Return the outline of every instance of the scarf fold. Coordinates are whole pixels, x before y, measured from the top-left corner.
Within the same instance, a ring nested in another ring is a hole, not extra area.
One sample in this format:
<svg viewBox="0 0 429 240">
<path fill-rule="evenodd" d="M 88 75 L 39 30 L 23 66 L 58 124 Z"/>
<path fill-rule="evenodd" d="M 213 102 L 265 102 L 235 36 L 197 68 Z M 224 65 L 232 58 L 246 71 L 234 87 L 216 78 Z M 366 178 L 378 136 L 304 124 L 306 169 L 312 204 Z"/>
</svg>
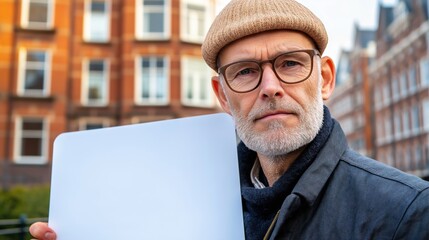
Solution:
<svg viewBox="0 0 429 240">
<path fill-rule="evenodd" d="M 246 238 L 248 240 L 262 240 L 276 214 L 281 207 L 284 200 L 292 191 L 299 179 L 305 171 L 311 164 L 327 140 L 333 128 L 333 121 L 326 106 L 324 106 L 324 116 L 322 126 L 315 138 L 308 144 L 306 148 L 283 175 L 276 181 L 272 187 L 268 187 L 261 189 L 256 189 L 253 185 L 250 178 L 250 173 L 255 160 L 257 156 L 255 152 L 249 149 L 241 142 L 238 146 L 238 153 L 240 169 L 240 176 Z"/>
</svg>

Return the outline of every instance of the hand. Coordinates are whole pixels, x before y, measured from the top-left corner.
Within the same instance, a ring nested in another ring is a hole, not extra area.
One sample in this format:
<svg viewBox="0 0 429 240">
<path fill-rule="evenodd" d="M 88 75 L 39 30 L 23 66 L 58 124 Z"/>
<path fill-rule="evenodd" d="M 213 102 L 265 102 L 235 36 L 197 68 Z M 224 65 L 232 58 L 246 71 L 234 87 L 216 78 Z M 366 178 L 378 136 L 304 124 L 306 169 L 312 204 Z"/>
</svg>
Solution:
<svg viewBox="0 0 429 240">
<path fill-rule="evenodd" d="M 54 231 L 50 228 L 49 228 L 47 223 L 43 222 L 37 222 L 33 224 L 32 224 L 29 229 L 31 235 L 37 239 L 42 240 L 54 240 L 56 239 L 56 235 Z"/>
</svg>

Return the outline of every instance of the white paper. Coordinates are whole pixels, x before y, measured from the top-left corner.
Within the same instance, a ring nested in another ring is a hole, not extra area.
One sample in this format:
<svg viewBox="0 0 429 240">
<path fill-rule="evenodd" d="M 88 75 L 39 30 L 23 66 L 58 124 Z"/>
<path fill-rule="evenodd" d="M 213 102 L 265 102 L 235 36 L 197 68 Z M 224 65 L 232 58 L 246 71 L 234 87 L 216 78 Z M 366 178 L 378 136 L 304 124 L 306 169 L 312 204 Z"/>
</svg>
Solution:
<svg viewBox="0 0 429 240">
<path fill-rule="evenodd" d="M 110 239 L 138 239 L 229 240 L 237 240 L 244 239 L 243 223 L 235 133 L 232 119 L 227 114 L 213 114 L 203 116 L 78 132 L 66 133 L 59 136 L 54 145 L 49 224 L 56 232 L 59 240 Z"/>
</svg>

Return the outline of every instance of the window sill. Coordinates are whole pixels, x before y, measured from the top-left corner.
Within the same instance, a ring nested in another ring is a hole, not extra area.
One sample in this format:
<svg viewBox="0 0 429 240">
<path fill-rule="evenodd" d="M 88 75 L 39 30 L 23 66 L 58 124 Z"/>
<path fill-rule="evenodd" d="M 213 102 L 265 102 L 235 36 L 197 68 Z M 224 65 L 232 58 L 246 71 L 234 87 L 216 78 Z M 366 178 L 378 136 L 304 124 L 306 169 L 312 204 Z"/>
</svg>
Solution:
<svg viewBox="0 0 429 240">
<path fill-rule="evenodd" d="M 20 157 L 14 160 L 14 164 L 19 165 L 32 165 L 39 166 L 46 165 L 48 164 L 48 160 L 46 158 L 42 158 L 34 157 L 35 158 L 29 157 Z"/>
<path fill-rule="evenodd" d="M 104 46 L 108 46 L 112 45 L 112 43 L 109 39 L 109 41 L 96 41 L 86 40 L 82 40 L 82 43 L 88 45 L 95 45 Z"/>
<path fill-rule="evenodd" d="M 12 95 L 8 98 L 10 98 L 10 100 L 23 101 L 27 101 L 44 102 L 52 102 L 56 99 L 52 96 L 39 96 L 21 95 Z"/>
<path fill-rule="evenodd" d="M 44 34 L 51 35 L 55 34 L 56 30 L 53 28 L 29 28 L 19 27 L 15 27 L 15 31 L 17 32 L 30 33 Z"/>
</svg>

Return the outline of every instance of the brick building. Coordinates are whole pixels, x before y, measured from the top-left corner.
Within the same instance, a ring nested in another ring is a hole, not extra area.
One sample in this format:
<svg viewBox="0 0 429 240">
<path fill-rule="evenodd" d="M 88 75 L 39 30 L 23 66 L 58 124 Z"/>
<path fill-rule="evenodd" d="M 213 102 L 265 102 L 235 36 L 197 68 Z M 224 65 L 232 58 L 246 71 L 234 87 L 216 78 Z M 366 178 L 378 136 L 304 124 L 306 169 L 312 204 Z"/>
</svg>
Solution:
<svg viewBox="0 0 429 240">
<path fill-rule="evenodd" d="M 377 159 L 405 171 L 427 179 L 429 175 L 429 58 L 428 43 L 429 39 L 428 4 L 426 0 L 400 0 L 392 7 L 379 6 L 379 14 L 378 29 L 376 34 L 377 48 L 376 59 L 370 70 L 370 75 L 374 88 L 374 111 L 375 115 Z"/>
<path fill-rule="evenodd" d="M 394 6 L 385 6 L 379 3 L 378 14 L 378 25 L 372 40 L 376 45 L 359 43 L 365 33 L 357 28 L 355 32 L 355 43 L 352 51 L 342 53 L 338 66 L 337 79 L 338 86 L 333 97 L 329 103 L 334 116 L 341 121 L 351 146 L 362 153 L 407 172 L 416 175 L 425 179 L 429 179 L 429 54 L 428 47 L 429 39 L 428 0 L 399 0 Z"/>
<path fill-rule="evenodd" d="M 327 103 L 331 110 L 333 117 L 337 119 L 341 124 L 351 147 L 362 154 L 373 157 L 374 153 L 373 142 L 373 130 L 371 104 L 372 104 L 370 80 L 368 76 L 368 68 L 375 55 L 375 31 L 361 29 L 356 24 L 354 34 L 355 34 L 353 47 L 353 51 L 343 51 L 340 57 L 337 70 L 337 85 L 333 95 Z"/>
<path fill-rule="evenodd" d="M 90 129 L 218 112 L 218 108 L 211 90 L 210 79 L 212 73 L 202 60 L 200 50 L 203 37 L 215 14 L 215 1 L 181 0 L 28 0 L 18 1 L 0 0 L 0 175 L 2 188 L 16 183 L 33 184 L 49 182 L 53 141 L 60 132 Z"/>
</svg>

